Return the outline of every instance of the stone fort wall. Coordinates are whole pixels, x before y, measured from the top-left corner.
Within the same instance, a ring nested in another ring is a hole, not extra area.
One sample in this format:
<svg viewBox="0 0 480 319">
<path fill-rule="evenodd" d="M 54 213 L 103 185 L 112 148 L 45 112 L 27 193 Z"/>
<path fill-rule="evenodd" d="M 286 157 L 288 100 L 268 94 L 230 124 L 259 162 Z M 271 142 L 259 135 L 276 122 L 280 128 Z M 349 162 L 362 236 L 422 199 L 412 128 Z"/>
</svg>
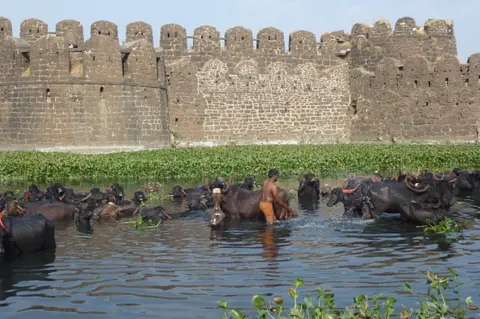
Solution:
<svg viewBox="0 0 480 319">
<path fill-rule="evenodd" d="M 90 38 L 84 42 L 83 27 L 78 21 L 66 20 L 57 23 L 55 32 L 48 32 L 48 26 L 40 20 L 30 19 L 22 21 L 19 38 L 12 37 L 12 25 L 8 19 L 0 18 L 0 130 L 4 137 L 0 144 L 27 147 L 116 145 L 161 147 L 178 143 L 190 145 L 286 141 L 319 143 L 325 142 L 374 141 L 442 141 L 451 140 L 474 141 L 478 139 L 480 72 L 480 54 L 473 54 L 465 65 L 459 63 L 452 21 L 431 19 L 419 27 L 413 19 L 406 17 L 398 20 L 393 28 L 388 21 L 380 20 L 373 25 L 355 24 L 349 34 L 341 30 L 322 34 L 318 39 L 314 33 L 303 30 L 291 33 L 286 44 L 284 33 L 272 27 L 260 30 L 254 38 L 252 31 L 242 27 L 232 27 L 221 37 L 220 32 L 212 26 L 199 26 L 190 37 L 181 25 L 168 24 L 161 27 L 159 47 L 155 49 L 152 27 L 144 22 L 133 22 L 127 26 L 125 43 L 119 44 L 117 25 L 107 21 L 94 22 L 90 28 Z"/>
<path fill-rule="evenodd" d="M 476 54 L 471 55 L 466 64 L 460 64 L 457 53 L 453 21 L 430 19 L 422 26 L 418 26 L 412 18 L 405 17 L 398 20 L 393 29 L 388 21 L 378 21 L 372 26 L 358 24 L 353 27 L 351 35 L 350 75 L 352 107 L 354 111 L 351 129 L 351 141 L 478 141 L 480 108 L 480 55 Z"/>
<path fill-rule="evenodd" d="M 55 33 L 49 33 L 47 24 L 37 19 L 24 20 L 21 25 L 20 38 L 13 37 L 11 21 L 0 17 L 0 135 L 0 146 L 7 148 L 85 147 L 98 146 L 113 148 L 125 146 L 157 147 L 168 146 L 170 142 L 167 91 L 165 85 L 164 62 L 153 46 L 153 41 L 147 37 L 130 38 L 123 46 L 119 44 L 117 26 L 111 22 L 99 21 L 91 25 L 91 37 L 84 42 L 83 26 L 79 22 L 68 20 L 58 22 Z"/>
</svg>

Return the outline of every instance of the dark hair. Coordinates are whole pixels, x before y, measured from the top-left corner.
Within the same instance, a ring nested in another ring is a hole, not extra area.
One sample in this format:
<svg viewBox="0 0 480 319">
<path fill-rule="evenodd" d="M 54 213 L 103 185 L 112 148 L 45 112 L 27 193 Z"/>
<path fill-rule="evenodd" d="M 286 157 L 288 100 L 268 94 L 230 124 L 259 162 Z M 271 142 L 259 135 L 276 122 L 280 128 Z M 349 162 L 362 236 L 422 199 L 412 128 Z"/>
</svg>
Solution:
<svg viewBox="0 0 480 319">
<path fill-rule="evenodd" d="M 269 170 L 268 174 L 268 178 L 272 178 L 273 176 L 277 176 L 279 175 L 279 171 L 275 169 L 270 169 L 272 170 Z"/>
</svg>

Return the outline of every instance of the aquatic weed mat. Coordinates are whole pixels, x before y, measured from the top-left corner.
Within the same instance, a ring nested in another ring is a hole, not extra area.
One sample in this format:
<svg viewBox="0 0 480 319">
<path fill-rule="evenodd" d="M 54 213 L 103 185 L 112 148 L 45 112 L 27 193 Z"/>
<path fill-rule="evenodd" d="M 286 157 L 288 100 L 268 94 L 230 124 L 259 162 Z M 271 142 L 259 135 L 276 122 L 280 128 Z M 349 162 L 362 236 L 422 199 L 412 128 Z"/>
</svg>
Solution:
<svg viewBox="0 0 480 319">
<path fill-rule="evenodd" d="M 258 178 L 264 177 L 270 168 L 277 168 L 283 177 L 299 177 L 310 171 L 322 178 L 337 178 L 349 173 L 369 174 L 377 170 L 385 174 L 400 171 L 419 171 L 425 169 L 436 171 L 450 170 L 454 167 L 473 170 L 478 168 L 480 161 L 480 147 L 475 144 L 429 145 L 335 144 L 337 145 L 267 145 L 182 148 L 101 154 L 84 154 L 64 152 L 16 151 L 0 152 L 0 181 L 28 180 L 34 182 L 51 182 L 59 180 L 67 181 L 71 180 L 148 181 L 189 180 L 220 176 L 226 178 L 233 176 L 238 180 L 248 175 Z"/>
</svg>

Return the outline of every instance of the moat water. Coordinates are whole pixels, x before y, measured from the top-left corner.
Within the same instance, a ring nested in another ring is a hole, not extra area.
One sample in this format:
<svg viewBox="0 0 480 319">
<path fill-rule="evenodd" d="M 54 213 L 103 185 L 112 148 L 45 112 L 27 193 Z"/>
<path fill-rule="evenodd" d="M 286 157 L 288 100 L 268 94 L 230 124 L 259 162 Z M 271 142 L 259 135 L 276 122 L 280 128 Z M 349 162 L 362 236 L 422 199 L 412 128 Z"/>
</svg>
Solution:
<svg viewBox="0 0 480 319">
<path fill-rule="evenodd" d="M 217 306 L 217 301 L 226 300 L 230 306 L 251 313 L 251 297 L 256 294 L 283 297 L 289 305 L 288 289 L 297 276 L 307 283 L 302 291 L 313 291 L 320 286 L 335 293 L 337 306 L 351 305 L 354 297 L 360 294 L 393 296 L 398 300 L 397 309 L 403 305 L 414 308 L 419 299 L 405 292 L 402 287 L 406 281 L 416 290 L 426 292 L 425 277 L 422 271 L 432 271 L 445 274 L 451 266 L 458 271 L 460 281 L 464 283 L 460 293 L 464 298 L 471 295 L 476 304 L 480 304 L 480 224 L 476 217 L 480 216 L 480 202 L 470 197 L 461 199 L 452 211 L 460 213 L 469 226 L 460 233 L 446 235 L 424 236 L 422 229 L 401 223 L 397 216 L 387 216 L 375 221 L 345 220 L 341 218 L 343 206 L 328 208 L 323 201 L 318 207 L 301 208 L 293 198 L 291 206 L 300 209 L 300 217 L 287 222 L 279 222 L 270 228 L 259 222 L 240 222 L 220 231 L 212 231 L 208 226 L 209 213 L 193 212 L 187 217 L 172 220 L 159 228 L 140 232 L 123 220 L 112 223 L 95 224 L 93 234 L 79 233 L 74 225 L 57 226 L 57 248 L 55 254 L 37 254 L 0 267 L 0 318 L 116 318 L 220 318 L 222 313 Z M 167 200 L 160 203 L 173 214 L 184 209 Z M 124 185 L 129 198 L 142 187 Z M 299 183 L 295 181 L 287 181 L 283 186 L 294 189 Z M 86 190 L 91 186 L 74 188 Z M 166 191 L 173 185 L 164 185 Z M 107 188 L 107 184 L 95 186 Z"/>
</svg>

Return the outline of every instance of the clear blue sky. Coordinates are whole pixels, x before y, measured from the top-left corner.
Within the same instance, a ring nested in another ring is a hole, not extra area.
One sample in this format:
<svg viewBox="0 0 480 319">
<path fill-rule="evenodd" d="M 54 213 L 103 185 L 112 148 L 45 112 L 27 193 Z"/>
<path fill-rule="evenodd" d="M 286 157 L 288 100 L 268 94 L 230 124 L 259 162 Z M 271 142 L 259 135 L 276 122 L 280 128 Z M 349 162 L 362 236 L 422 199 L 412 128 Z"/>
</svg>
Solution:
<svg viewBox="0 0 480 319">
<path fill-rule="evenodd" d="M 49 24 L 50 31 L 54 31 L 56 22 L 65 19 L 74 19 L 82 23 L 87 37 L 91 23 L 98 20 L 108 20 L 118 25 L 121 41 L 125 36 L 125 26 L 131 21 L 145 21 L 153 26 L 155 46 L 158 46 L 160 28 L 163 24 L 174 23 L 184 26 L 191 36 L 195 27 L 206 24 L 216 27 L 222 35 L 230 27 L 241 25 L 251 29 L 255 36 L 257 31 L 264 27 L 273 26 L 283 31 L 287 40 L 290 32 L 301 29 L 314 32 L 318 39 L 321 33 L 341 29 L 350 32 L 352 24 L 359 22 L 371 24 L 379 18 L 387 18 L 393 25 L 397 19 L 404 16 L 413 17 L 420 26 L 429 18 L 453 19 L 455 29 L 459 55 L 462 62 L 466 62 L 469 55 L 480 51 L 480 26 L 476 26 L 480 7 L 480 0 L 362 0 L 323 1 L 319 0 L 172 0 L 168 1 L 141 0 L 121 1 L 103 0 L 8 0 L 2 2 L 0 14 L 12 20 L 15 36 L 19 36 L 19 25 L 23 19 L 34 17 L 41 19 Z"/>
</svg>

